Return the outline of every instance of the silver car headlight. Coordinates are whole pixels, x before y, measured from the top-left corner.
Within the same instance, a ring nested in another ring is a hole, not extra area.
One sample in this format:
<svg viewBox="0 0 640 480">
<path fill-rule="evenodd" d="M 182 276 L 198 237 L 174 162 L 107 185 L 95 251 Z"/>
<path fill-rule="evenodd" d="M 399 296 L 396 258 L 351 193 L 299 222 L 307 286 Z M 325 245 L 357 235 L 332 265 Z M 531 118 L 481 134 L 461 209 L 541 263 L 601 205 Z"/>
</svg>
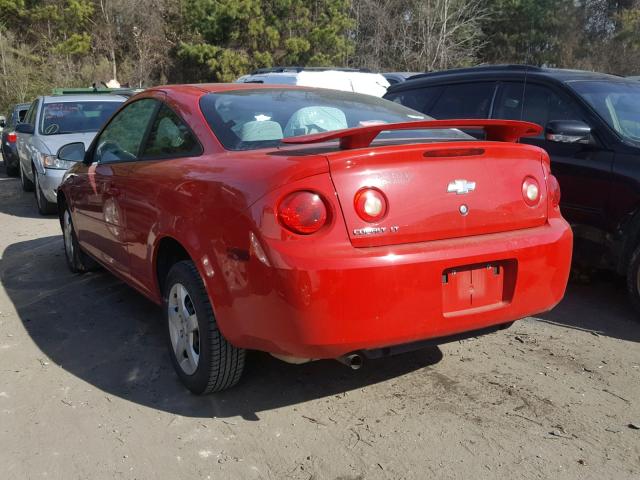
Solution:
<svg viewBox="0 0 640 480">
<path fill-rule="evenodd" d="M 74 162 L 67 161 L 61 160 L 56 156 L 45 154 L 41 154 L 42 165 L 46 168 L 66 170 L 73 166 Z"/>
</svg>

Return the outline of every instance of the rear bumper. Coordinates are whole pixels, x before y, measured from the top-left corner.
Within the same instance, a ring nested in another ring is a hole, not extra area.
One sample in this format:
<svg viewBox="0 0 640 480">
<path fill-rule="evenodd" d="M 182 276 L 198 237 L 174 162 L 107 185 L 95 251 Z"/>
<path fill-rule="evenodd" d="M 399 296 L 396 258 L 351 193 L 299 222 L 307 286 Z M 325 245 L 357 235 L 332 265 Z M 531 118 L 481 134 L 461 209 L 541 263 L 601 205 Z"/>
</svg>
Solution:
<svg viewBox="0 0 640 480">
<path fill-rule="evenodd" d="M 15 146 L 16 145 L 10 144 L 2 145 L 2 153 L 3 159 L 6 165 L 10 168 L 18 168 L 19 160 Z"/>
<path fill-rule="evenodd" d="M 244 268 L 243 280 L 229 305 L 216 306 L 219 323 L 224 335 L 236 346 L 305 358 L 333 358 L 354 351 L 380 348 L 463 333 L 503 324 L 553 308 L 563 298 L 570 269 L 572 249 L 572 231 L 562 218 L 552 218 L 547 225 L 529 229 L 488 235 L 384 247 L 354 248 L 349 245 L 319 245 L 313 252 L 308 249 L 292 250 L 290 243 L 267 242 L 266 249 L 273 267 L 267 267 L 252 256 Z M 512 289 L 507 300 L 489 306 L 448 314 L 443 313 L 443 272 L 462 266 L 506 261 L 515 266 Z"/>
</svg>

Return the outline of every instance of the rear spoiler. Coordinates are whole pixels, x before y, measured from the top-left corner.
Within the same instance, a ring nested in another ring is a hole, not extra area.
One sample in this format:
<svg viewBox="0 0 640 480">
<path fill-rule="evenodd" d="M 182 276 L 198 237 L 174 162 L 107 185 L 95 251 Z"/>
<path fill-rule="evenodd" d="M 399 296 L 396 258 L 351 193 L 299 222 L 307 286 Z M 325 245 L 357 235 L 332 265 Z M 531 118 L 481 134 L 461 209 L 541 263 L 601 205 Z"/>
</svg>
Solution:
<svg viewBox="0 0 640 480">
<path fill-rule="evenodd" d="M 448 129 L 452 128 L 465 129 L 483 129 L 486 134 L 486 140 L 491 141 L 511 142 L 515 143 L 522 137 L 539 135 L 542 131 L 542 127 L 534 123 L 510 120 L 468 119 L 455 120 L 426 120 L 385 124 L 384 123 L 372 125 L 332 131 L 294 137 L 288 137 L 281 140 L 286 144 L 304 144 L 319 143 L 339 139 L 341 149 L 367 148 L 381 131 L 427 129 Z"/>
</svg>

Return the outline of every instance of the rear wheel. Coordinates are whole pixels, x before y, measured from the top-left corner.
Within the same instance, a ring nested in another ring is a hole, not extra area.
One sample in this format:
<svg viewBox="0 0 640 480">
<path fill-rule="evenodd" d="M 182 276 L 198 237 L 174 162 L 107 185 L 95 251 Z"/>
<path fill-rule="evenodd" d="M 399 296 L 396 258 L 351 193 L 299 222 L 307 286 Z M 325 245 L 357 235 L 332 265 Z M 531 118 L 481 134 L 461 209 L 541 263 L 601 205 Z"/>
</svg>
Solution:
<svg viewBox="0 0 640 480">
<path fill-rule="evenodd" d="M 78 243 L 69 208 L 67 206 L 62 216 L 62 224 L 64 248 L 68 267 L 73 273 L 82 273 L 96 269 L 98 265 L 95 261 L 82 251 Z"/>
<path fill-rule="evenodd" d="M 33 182 L 27 178 L 21 165 L 18 166 L 20 173 L 20 178 L 21 184 L 23 191 L 28 192 L 33 191 L 34 187 Z"/>
<path fill-rule="evenodd" d="M 165 283 L 163 303 L 167 328 L 167 338 L 171 359 L 178 376 L 187 388 L 195 394 L 205 394 L 223 390 L 232 387 L 240 380 L 244 367 L 245 351 L 230 344 L 224 337 L 218 327 L 214 313 L 202 279 L 192 261 L 180 261 L 173 265 L 168 274 Z"/>
<path fill-rule="evenodd" d="M 7 156 L 3 154 L 5 170 L 7 176 L 13 177 L 18 176 L 19 172 L 18 170 L 19 166 L 10 166 L 8 162 Z"/>
<path fill-rule="evenodd" d="M 40 183 L 38 171 L 34 169 L 34 187 L 35 195 L 39 213 L 42 215 L 49 215 L 55 213 L 57 210 L 57 205 L 51 202 L 49 202 L 42 191 Z"/>
<path fill-rule="evenodd" d="M 627 268 L 627 274 L 626 278 L 627 282 L 627 290 L 632 304 L 636 311 L 640 314 L 640 245 L 632 255 L 630 262 Z"/>
</svg>

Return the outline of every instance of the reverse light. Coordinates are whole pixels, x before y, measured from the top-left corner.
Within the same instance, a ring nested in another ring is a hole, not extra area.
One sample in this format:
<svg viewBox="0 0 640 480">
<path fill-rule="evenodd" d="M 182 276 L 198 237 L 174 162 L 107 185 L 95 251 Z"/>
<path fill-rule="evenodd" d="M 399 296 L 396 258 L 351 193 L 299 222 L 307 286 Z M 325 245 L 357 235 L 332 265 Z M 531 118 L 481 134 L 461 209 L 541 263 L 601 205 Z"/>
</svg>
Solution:
<svg viewBox="0 0 640 480">
<path fill-rule="evenodd" d="M 386 215 L 387 209 L 387 201 L 384 195 L 380 190 L 373 188 L 361 188 L 356 194 L 354 198 L 354 204 L 356 212 L 360 218 L 370 223 L 374 223 L 379 221 Z"/>
<path fill-rule="evenodd" d="M 17 134 L 14 132 L 9 132 L 6 137 L 6 141 L 9 143 L 15 143 L 17 140 Z"/>
<path fill-rule="evenodd" d="M 538 204 L 540 197 L 540 189 L 538 181 L 532 177 L 526 177 L 523 182 L 522 187 L 522 192 L 525 203 L 530 206 L 534 206 Z"/>
<path fill-rule="evenodd" d="M 549 174 L 547 181 L 550 201 L 553 207 L 558 207 L 560 203 L 561 197 L 561 191 L 560 186 L 555 176 L 551 174 Z"/>
<path fill-rule="evenodd" d="M 309 191 L 297 191 L 286 196 L 280 203 L 277 210 L 280 223 L 289 230 L 295 233 L 305 235 L 314 233 L 321 229 L 327 222 L 328 214 L 325 203 L 319 194 Z"/>
</svg>

